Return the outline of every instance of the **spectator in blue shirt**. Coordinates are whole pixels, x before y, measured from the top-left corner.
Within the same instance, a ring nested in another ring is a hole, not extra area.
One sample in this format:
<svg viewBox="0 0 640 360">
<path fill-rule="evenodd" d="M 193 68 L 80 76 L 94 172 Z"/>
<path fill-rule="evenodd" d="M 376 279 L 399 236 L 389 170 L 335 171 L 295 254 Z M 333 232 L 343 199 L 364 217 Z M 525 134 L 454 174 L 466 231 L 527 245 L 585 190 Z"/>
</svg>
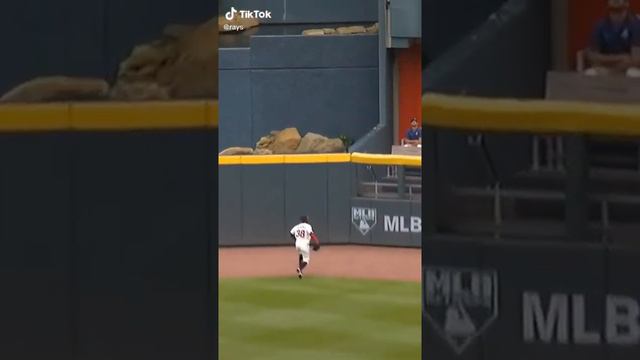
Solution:
<svg viewBox="0 0 640 360">
<path fill-rule="evenodd" d="M 418 123 L 415 117 L 411 119 L 411 128 L 407 131 L 406 136 L 402 141 L 402 145 L 411 145 L 416 146 L 421 145 L 422 137 L 422 129 L 418 127 Z"/>
<path fill-rule="evenodd" d="M 590 75 L 605 75 L 618 73 L 633 77 L 640 77 L 640 18 L 631 12 L 629 6 L 629 0 L 608 0 L 609 13 L 607 17 L 599 21 L 595 27 L 587 54 L 587 58 L 591 66 L 584 74 Z"/>
</svg>

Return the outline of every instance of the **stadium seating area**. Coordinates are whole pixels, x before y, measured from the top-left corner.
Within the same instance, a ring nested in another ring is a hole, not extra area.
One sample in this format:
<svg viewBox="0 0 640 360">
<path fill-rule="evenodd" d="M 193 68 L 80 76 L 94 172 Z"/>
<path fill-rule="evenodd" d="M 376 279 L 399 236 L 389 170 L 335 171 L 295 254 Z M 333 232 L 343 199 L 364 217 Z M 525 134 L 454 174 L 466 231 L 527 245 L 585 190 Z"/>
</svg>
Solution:
<svg viewBox="0 0 640 360">
<path fill-rule="evenodd" d="M 479 128 L 460 131 L 463 126 L 451 126 L 440 136 L 438 145 L 445 144 L 446 155 L 439 154 L 438 161 L 448 163 L 440 167 L 439 184 L 446 193 L 444 203 L 439 203 L 446 216 L 439 215 L 439 227 L 444 233 L 520 239 L 565 239 L 569 236 L 568 223 L 575 214 L 568 209 L 578 207 L 581 198 L 587 225 L 584 241 L 633 242 L 640 228 L 640 142 L 631 129 L 618 129 L 620 135 L 580 135 L 580 124 L 576 122 L 577 130 L 572 136 L 564 131 L 533 132 L 504 128 L 501 135 L 492 138 Z M 614 75 L 597 77 L 582 75 L 579 62 L 571 65 L 577 70 L 559 70 L 552 64 L 546 77 L 544 97 L 551 102 L 594 103 L 628 105 L 638 104 L 640 99 L 640 79 Z M 522 122 L 533 121 L 547 122 L 542 115 L 523 107 Z M 566 49 L 568 58 L 575 58 L 575 46 L 572 42 Z M 505 161 L 507 152 L 511 153 L 512 161 Z M 640 119 L 640 108 L 624 111 L 637 111 Z M 429 118 L 429 113 L 426 109 L 424 117 Z M 473 160 L 464 164 L 464 159 Z M 464 176 L 475 172 L 475 176 Z M 587 40 L 590 34 L 583 34 Z M 452 143 L 460 144 L 457 148 Z"/>
</svg>

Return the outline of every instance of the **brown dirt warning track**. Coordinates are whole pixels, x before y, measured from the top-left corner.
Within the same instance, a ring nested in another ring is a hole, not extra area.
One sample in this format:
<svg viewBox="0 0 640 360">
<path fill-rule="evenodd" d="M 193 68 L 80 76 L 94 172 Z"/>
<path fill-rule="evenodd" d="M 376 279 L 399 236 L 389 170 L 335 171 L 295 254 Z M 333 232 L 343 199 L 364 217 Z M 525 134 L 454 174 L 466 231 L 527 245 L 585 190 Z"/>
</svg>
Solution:
<svg viewBox="0 0 640 360">
<path fill-rule="evenodd" d="M 310 264 L 305 270 L 305 276 L 371 279 L 384 280 L 421 281 L 421 249 L 396 248 L 347 245 L 323 245 L 319 251 L 311 253 Z M 296 276 L 297 254 L 294 246 L 281 246 L 277 247 L 257 247 L 219 248 L 219 278 L 225 278 L 269 277 L 282 276 Z"/>
</svg>

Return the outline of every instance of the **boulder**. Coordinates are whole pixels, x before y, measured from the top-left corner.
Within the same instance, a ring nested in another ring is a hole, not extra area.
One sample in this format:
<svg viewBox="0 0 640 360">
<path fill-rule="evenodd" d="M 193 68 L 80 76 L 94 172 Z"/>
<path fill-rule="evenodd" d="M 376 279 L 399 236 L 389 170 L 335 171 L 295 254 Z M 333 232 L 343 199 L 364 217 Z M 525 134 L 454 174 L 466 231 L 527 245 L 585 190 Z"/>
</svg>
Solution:
<svg viewBox="0 0 640 360">
<path fill-rule="evenodd" d="M 301 136 L 296 128 L 286 128 L 276 134 L 273 142 L 268 148 L 275 154 L 285 154 L 294 153 L 298 146 L 301 140 Z"/>
<path fill-rule="evenodd" d="M 229 147 L 218 154 L 221 156 L 243 155 L 249 155 L 253 154 L 253 150 L 252 148 L 244 147 Z"/>
<path fill-rule="evenodd" d="M 253 153 L 253 155 L 271 155 L 274 153 L 271 150 L 267 149 L 256 149 Z"/>
<path fill-rule="evenodd" d="M 9 91 L 0 98 L 0 102 L 36 102 L 59 101 L 96 100 L 101 100 L 107 97 L 109 89 L 109 85 L 105 80 L 89 78 L 76 78 L 61 76 L 53 76 L 49 77 L 42 77 L 33 79 L 21 84 Z"/>
<path fill-rule="evenodd" d="M 111 97 L 126 100 L 128 96 L 132 96 L 135 101 L 139 97 L 163 98 L 166 91 L 171 99 L 213 98 L 217 98 L 218 92 L 217 81 L 218 71 L 217 67 L 218 57 L 217 41 L 218 31 L 217 17 L 199 25 L 186 25 L 172 24 L 165 27 L 163 37 L 159 39 L 146 44 L 142 44 L 134 47 L 129 57 L 120 64 L 118 74 L 114 88 L 118 88 Z"/>
<path fill-rule="evenodd" d="M 364 26 L 351 26 L 347 27 L 338 27 L 336 30 L 338 34 L 353 34 L 366 33 L 366 30 Z"/>
<path fill-rule="evenodd" d="M 296 153 L 338 153 L 345 152 L 345 147 L 343 141 L 337 138 L 331 139 L 326 137 L 315 133 L 309 132 L 302 138 L 298 147 L 296 150 Z"/>
<path fill-rule="evenodd" d="M 325 31 L 322 29 L 309 29 L 303 31 L 302 34 L 306 36 L 318 36 L 325 35 Z"/>
<path fill-rule="evenodd" d="M 269 135 L 267 136 L 261 137 L 257 143 L 256 144 L 256 150 L 263 149 L 269 149 L 275 140 L 275 135 Z"/>
<path fill-rule="evenodd" d="M 110 98 L 114 100 L 127 101 L 138 101 L 161 100 L 166 100 L 170 99 L 169 89 L 167 87 L 163 87 L 154 82 L 119 82 L 110 90 Z"/>
</svg>

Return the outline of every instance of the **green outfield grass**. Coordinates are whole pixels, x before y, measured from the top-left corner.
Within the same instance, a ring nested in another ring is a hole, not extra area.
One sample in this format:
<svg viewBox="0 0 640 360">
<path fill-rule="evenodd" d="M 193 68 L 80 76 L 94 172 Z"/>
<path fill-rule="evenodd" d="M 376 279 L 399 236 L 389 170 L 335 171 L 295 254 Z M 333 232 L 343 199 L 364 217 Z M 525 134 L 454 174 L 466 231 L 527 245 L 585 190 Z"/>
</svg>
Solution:
<svg viewBox="0 0 640 360">
<path fill-rule="evenodd" d="M 308 277 L 302 280 L 292 278 L 220 280 L 219 287 L 219 359 L 224 360 L 343 360 L 407 359 L 416 360 L 421 359 L 421 313 L 420 284 L 416 282 L 404 282 L 334 279 Z"/>
</svg>

